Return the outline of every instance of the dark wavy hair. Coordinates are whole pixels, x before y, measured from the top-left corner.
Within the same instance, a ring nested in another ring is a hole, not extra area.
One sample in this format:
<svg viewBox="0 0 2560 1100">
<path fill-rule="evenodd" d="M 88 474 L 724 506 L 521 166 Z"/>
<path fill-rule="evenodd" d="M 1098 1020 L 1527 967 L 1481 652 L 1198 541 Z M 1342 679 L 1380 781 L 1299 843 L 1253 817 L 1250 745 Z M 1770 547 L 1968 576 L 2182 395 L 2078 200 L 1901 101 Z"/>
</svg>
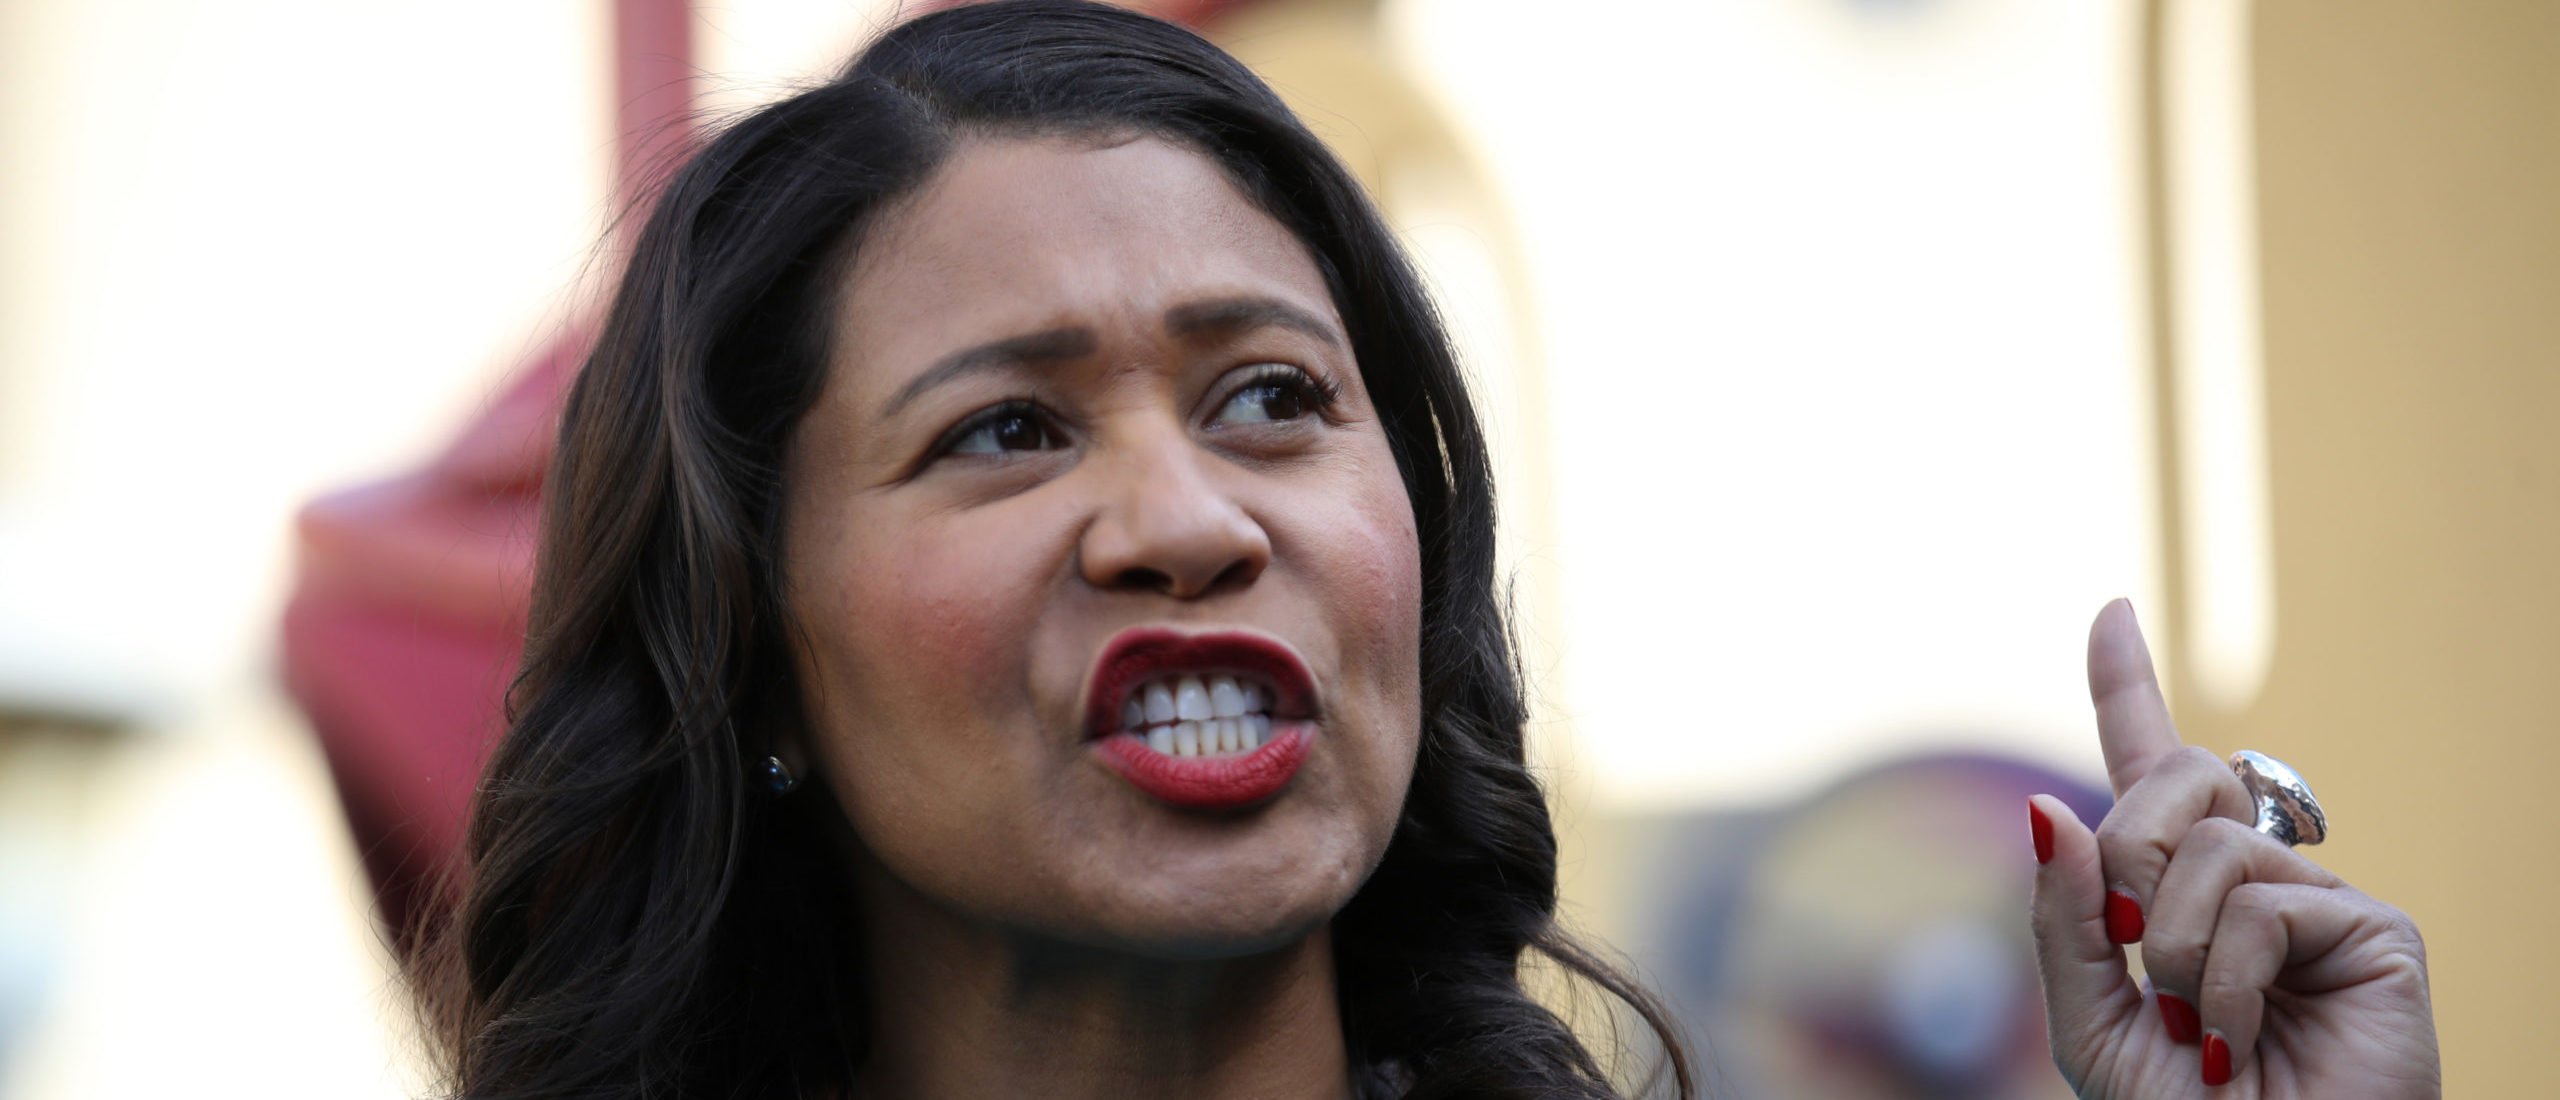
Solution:
<svg viewBox="0 0 2560 1100">
<path fill-rule="evenodd" d="M 1389 434 L 1417 521 L 1422 565 L 1422 736 L 1412 785 L 1383 862 L 1333 922 L 1340 1010 L 1361 1091 L 1377 1097 L 1616 1097 L 1604 1063 L 1522 987 L 1522 962 L 1532 951 L 1609 993 L 1657 1039 L 1679 1096 L 1696 1094 L 1675 1030 L 1652 998 L 1557 927 L 1557 850 L 1545 800 L 1523 757 L 1524 705 L 1494 559 L 1494 499 L 1485 442 L 1442 326 L 1407 260 L 1355 181 L 1250 71 L 1190 31 L 1139 14 L 1072 0 L 1012 0 L 927 14 L 888 31 L 833 80 L 752 112 L 726 128 L 674 175 L 644 227 L 592 354 L 568 398 L 549 487 L 526 656 L 510 698 L 511 723 L 478 790 L 455 902 L 434 928 L 416 971 L 455 1095 L 483 1098 L 828 1096 L 841 1094 L 865 1055 L 855 915 L 825 830 L 843 817 L 819 783 L 783 801 L 751 796 L 747 763 L 801 718 L 778 568 L 782 453 L 827 369 L 831 297 L 870 216 L 924 181 L 963 136 L 1157 136 L 1203 153 L 1314 254 Z"/>
</svg>

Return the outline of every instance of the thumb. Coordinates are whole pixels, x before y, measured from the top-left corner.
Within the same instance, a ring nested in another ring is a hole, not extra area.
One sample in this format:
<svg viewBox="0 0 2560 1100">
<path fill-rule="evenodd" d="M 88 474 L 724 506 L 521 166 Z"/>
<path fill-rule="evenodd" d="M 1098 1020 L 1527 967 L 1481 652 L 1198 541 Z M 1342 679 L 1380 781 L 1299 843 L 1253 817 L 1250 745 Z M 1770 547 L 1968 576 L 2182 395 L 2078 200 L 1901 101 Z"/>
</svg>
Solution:
<svg viewBox="0 0 2560 1100">
<path fill-rule="evenodd" d="M 2109 939 L 2104 921 L 2105 890 L 2098 847 L 2093 833 L 2064 802 L 2052 795 L 2038 794 L 2028 800 L 2039 866 L 2034 881 L 2030 918 L 2056 1059 L 2075 1080 L 2088 1069 L 2104 1037 L 2118 1030 L 2141 1005 L 2142 995 L 2129 978 L 2124 951 Z"/>
</svg>

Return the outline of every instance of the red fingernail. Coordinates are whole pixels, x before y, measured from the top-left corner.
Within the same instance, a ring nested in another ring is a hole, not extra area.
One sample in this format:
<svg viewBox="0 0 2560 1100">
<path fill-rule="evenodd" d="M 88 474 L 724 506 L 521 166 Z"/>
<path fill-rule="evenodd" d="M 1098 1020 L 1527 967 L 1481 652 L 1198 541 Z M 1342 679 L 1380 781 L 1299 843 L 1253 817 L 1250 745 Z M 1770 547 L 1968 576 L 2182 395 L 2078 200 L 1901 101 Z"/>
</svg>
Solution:
<svg viewBox="0 0 2560 1100">
<path fill-rule="evenodd" d="M 2171 1038 L 2178 1043 L 2190 1044 L 2198 1042 L 2201 1029 L 2198 1011 L 2190 1002 L 2167 992 L 2157 992 L 2156 997 L 2163 1022 Z"/>
<path fill-rule="evenodd" d="M 2112 942 L 2122 946 L 2141 942 L 2145 927 L 2144 918 L 2138 901 L 2128 892 L 2122 889 L 2112 889 L 2105 898 L 2104 917 L 2107 933 Z"/>
<path fill-rule="evenodd" d="M 2054 844 L 2052 824 L 2041 809 L 2031 799 L 2028 804 L 2031 821 L 2031 832 L 2035 856 L 2040 865 L 2050 863 L 2054 853 Z"/>
<path fill-rule="evenodd" d="M 2228 1083 L 2233 1077 L 2230 1048 L 2225 1040 L 2218 1032 L 2206 1031 L 2202 1039 L 2202 1082 L 2208 1086 L 2220 1086 Z"/>
</svg>

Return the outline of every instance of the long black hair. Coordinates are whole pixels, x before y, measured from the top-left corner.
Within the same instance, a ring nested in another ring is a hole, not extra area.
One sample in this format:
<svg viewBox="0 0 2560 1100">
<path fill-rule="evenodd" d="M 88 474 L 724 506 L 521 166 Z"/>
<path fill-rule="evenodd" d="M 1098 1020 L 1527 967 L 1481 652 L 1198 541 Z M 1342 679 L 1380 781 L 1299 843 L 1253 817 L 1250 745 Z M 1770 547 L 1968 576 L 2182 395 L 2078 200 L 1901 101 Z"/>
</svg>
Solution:
<svg viewBox="0 0 2560 1100">
<path fill-rule="evenodd" d="M 1607 1067 L 1521 985 L 1523 960 L 1534 951 L 1610 993 L 1658 1039 L 1681 1097 L 1695 1094 L 1673 1028 L 1643 991 L 1557 928 L 1557 850 L 1544 796 L 1524 762 L 1524 705 L 1494 557 L 1494 498 L 1486 444 L 1444 331 L 1408 261 L 1356 183 L 1264 84 L 1209 42 L 1161 20 L 1075 0 L 1008 0 L 925 15 L 886 32 L 835 79 L 745 115 L 676 172 L 645 226 L 593 352 L 569 396 L 550 480 L 528 643 L 502 738 L 476 797 L 458 900 L 431 936 L 418 971 L 455 1094 L 486 1098 L 839 1096 L 865 1056 L 854 914 L 824 828 L 839 810 L 818 787 L 781 803 L 749 796 L 747 763 L 800 718 L 777 567 L 782 453 L 824 379 L 833 287 L 872 212 L 919 185 L 964 135 L 1155 135 L 1203 153 L 1307 246 L 1324 276 L 1389 435 L 1417 522 L 1422 564 L 1422 736 L 1411 788 L 1383 862 L 1333 923 L 1340 1011 L 1363 1092 L 1411 1097 L 1615 1097 Z"/>
</svg>

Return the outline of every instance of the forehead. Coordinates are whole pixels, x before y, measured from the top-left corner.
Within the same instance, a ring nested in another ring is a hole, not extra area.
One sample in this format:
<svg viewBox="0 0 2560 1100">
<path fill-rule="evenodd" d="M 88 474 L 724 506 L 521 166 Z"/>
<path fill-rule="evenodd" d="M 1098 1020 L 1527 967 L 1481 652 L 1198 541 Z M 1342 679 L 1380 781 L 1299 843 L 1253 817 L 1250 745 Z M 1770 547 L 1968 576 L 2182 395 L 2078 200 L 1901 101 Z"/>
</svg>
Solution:
<svg viewBox="0 0 2560 1100">
<path fill-rule="evenodd" d="M 966 138 L 919 192 L 885 212 L 860 243 L 843 287 L 835 339 L 838 382 L 877 396 L 957 347 L 1067 324 L 1159 328 L 1168 308 L 1206 297 L 1266 296 L 1293 304 L 1320 318 L 1335 318 L 1330 296 L 1311 256 L 1291 232 L 1247 200 L 1216 164 L 1198 153 L 1154 137 L 1107 143 L 1080 138 Z"/>
</svg>

